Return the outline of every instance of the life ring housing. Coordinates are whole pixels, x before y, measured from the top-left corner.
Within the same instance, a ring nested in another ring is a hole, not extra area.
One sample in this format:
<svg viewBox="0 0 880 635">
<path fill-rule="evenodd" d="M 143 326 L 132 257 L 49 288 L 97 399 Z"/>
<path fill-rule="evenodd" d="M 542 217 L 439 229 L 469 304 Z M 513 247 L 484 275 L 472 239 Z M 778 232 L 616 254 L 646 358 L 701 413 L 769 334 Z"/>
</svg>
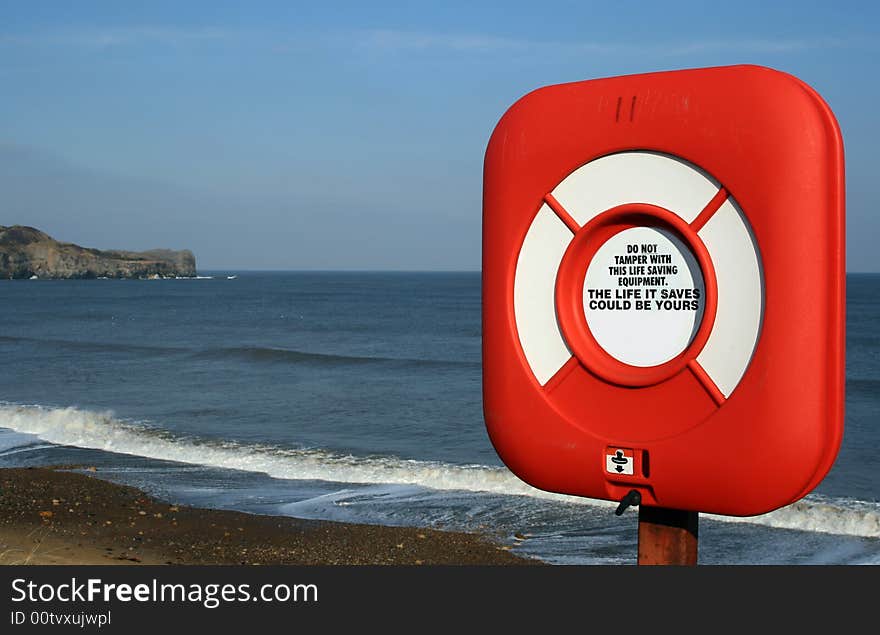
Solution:
<svg viewBox="0 0 880 635">
<path fill-rule="evenodd" d="M 741 66 L 614 78 L 542 88 L 524 97 L 505 114 L 490 140 L 485 162 L 483 267 L 484 407 L 488 432 L 503 461 L 526 482 L 551 491 L 616 500 L 637 488 L 645 504 L 735 515 L 760 514 L 799 499 L 821 481 L 837 454 L 843 427 L 844 204 L 842 143 L 834 116 L 814 91 L 793 77 L 766 68 Z"/>
</svg>

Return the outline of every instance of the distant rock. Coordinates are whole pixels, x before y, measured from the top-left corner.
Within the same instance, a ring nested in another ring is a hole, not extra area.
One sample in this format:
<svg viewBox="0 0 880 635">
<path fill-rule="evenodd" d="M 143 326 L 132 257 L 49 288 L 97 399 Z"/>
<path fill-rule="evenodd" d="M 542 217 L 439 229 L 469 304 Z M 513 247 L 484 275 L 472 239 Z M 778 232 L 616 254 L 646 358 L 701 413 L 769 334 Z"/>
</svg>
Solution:
<svg viewBox="0 0 880 635">
<path fill-rule="evenodd" d="M 195 257 L 190 250 L 175 251 L 162 249 L 139 252 L 100 250 L 81 247 L 75 244 L 58 242 L 43 232 L 31 227 L 15 225 L 10 227 L 0 226 L 0 278 L 59 278 L 63 279 L 116 278 L 194 277 L 196 273 Z"/>
</svg>

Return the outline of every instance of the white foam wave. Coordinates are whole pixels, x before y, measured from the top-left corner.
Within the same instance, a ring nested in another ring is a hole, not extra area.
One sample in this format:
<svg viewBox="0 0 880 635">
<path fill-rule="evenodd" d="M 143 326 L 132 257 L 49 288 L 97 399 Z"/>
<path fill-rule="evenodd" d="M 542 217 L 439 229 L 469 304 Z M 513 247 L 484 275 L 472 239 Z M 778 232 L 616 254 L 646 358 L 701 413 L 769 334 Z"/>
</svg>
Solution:
<svg viewBox="0 0 880 635">
<path fill-rule="evenodd" d="M 304 450 L 176 437 L 166 432 L 115 418 L 111 412 L 97 412 L 72 408 L 55 408 L 33 405 L 0 404 L 0 426 L 53 443 L 192 464 L 264 473 L 274 478 L 352 483 L 414 485 L 439 490 L 460 490 L 503 495 L 527 496 L 574 504 L 614 506 L 613 502 L 573 497 L 541 491 L 526 484 L 505 468 L 480 465 L 458 465 L 430 461 L 408 460 L 390 457 L 358 457 L 317 450 Z M 744 522 L 780 528 L 874 538 L 880 538 L 880 504 L 863 501 L 844 501 L 812 495 L 796 503 L 762 516 L 743 518 L 709 515 L 705 516 L 724 522 Z"/>
<path fill-rule="evenodd" d="M 115 418 L 112 412 L 97 412 L 72 408 L 55 408 L 27 405 L 0 404 L 0 426 L 31 435 L 52 443 L 194 464 L 265 473 L 274 478 L 305 480 L 319 480 L 348 483 L 419 485 L 444 490 L 468 490 L 502 494 L 549 496 L 563 500 L 571 497 L 549 494 L 530 487 L 504 468 L 478 465 L 461 466 L 438 462 L 409 460 L 387 457 L 357 457 L 318 450 L 305 450 L 177 437 L 145 426 Z"/>
</svg>

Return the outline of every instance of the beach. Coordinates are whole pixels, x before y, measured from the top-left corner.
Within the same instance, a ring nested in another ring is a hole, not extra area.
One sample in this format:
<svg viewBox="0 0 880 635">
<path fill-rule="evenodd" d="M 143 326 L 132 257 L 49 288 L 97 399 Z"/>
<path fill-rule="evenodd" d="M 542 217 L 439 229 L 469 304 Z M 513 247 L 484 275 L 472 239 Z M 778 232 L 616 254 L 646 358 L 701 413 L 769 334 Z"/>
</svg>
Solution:
<svg viewBox="0 0 880 635">
<path fill-rule="evenodd" d="M 518 565 L 539 563 L 511 554 L 507 545 L 495 544 L 483 535 L 415 528 L 327 522 L 190 507 L 152 498 L 138 489 L 101 480 L 99 471 L 80 466 L 85 473 L 56 468 L 7 468 L 0 470 L 0 565 L 26 564 L 101 565 L 117 564 L 184 565 L 230 564 L 270 565 Z"/>
</svg>

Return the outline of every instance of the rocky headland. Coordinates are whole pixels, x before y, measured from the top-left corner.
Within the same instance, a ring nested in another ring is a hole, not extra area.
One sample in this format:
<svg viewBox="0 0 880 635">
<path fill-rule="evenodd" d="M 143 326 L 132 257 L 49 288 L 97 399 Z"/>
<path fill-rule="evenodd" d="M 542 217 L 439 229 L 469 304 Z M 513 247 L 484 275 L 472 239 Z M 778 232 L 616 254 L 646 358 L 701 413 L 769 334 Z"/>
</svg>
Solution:
<svg viewBox="0 0 880 635">
<path fill-rule="evenodd" d="M 162 249 L 138 252 L 93 249 L 57 241 L 45 233 L 32 227 L 17 225 L 7 227 L 0 225 L 0 279 L 42 278 L 51 279 L 129 278 L 196 277 L 196 266 L 194 254 L 188 250 L 177 251 Z"/>
</svg>

